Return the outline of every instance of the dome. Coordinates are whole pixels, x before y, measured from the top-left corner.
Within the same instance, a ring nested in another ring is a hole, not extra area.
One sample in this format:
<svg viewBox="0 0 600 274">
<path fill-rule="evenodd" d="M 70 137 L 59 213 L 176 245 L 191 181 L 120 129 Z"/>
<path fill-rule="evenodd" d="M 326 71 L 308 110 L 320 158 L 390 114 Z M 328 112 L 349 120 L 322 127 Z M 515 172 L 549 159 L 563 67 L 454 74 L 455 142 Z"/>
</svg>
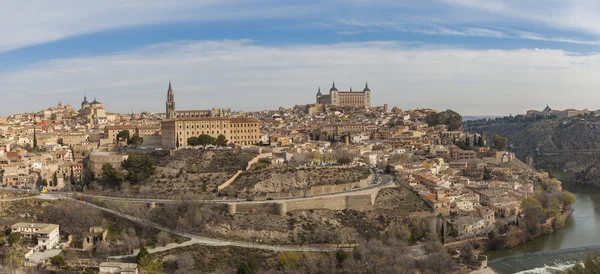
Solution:
<svg viewBox="0 0 600 274">
<path fill-rule="evenodd" d="M 338 90 L 335 86 L 335 82 L 333 82 L 333 84 L 330 90 L 330 92 L 333 91 L 338 91 Z"/>
<path fill-rule="evenodd" d="M 371 91 L 368 86 L 368 82 L 367 84 L 366 82 L 365 87 L 363 91 Z"/>
<path fill-rule="evenodd" d="M 101 103 L 97 101 L 95 97 L 94 100 L 91 104 L 94 104 L 92 105 L 96 104 L 100 104 Z"/>
<path fill-rule="evenodd" d="M 87 98 L 88 97 L 84 96 L 84 102 L 83 100 L 82 105 L 90 104 L 89 103 L 87 100 Z"/>
</svg>

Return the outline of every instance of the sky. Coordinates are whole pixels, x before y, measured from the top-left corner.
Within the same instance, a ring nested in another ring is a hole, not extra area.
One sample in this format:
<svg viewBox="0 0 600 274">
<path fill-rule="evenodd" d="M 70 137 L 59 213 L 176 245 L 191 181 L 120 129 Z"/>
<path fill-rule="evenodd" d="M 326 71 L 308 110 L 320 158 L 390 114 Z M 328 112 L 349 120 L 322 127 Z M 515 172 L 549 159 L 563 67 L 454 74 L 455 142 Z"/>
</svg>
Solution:
<svg viewBox="0 0 600 274">
<path fill-rule="evenodd" d="M 554 109 L 600 109 L 600 3 L 592 0 L 297 0 L 114 0 L 92 1 L 66 0 L 0 0 L 0 35 L 0 116 L 44 109 L 61 101 L 79 108 L 84 96 L 102 101 L 109 112 L 164 112 L 168 82 L 172 81 L 177 109 L 227 108 L 251 111 L 313 103 L 319 86 L 326 94 L 334 80 L 339 90 L 362 90 L 367 80 L 372 93 L 372 104 L 396 106 L 403 109 L 427 108 L 455 110 L 464 115 L 517 115 L 532 109 L 542 110 L 547 104 Z"/>
</svg>

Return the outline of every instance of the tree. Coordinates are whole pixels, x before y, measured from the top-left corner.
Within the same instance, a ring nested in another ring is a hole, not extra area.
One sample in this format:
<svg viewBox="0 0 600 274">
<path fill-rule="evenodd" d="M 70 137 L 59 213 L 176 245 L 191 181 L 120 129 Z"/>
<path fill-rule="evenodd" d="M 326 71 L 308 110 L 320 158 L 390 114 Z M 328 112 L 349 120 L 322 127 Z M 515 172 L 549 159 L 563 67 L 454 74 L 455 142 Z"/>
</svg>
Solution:
<svg viewBox="0 0 600 274">
<path fill-rule="evenodd" d="M 493 144 L 495 149 L 500 150 L 505 150 L 507 146 L 508 140 L 507 138 L 497 134 L 496 133 L 493 137 Z"/>
<path fill-rule="evenodd" d="M 215 141 L 215 145 L 218 147 L 222 146 L 226 146 L 228 142 L 225 135 L 221 134 L 219 134 Z"/>
<path fill-rule="evenodd" d="M 481 147 L 485 147 L 485 143 L 482 135 L 481 134 L 478 138 L 478 146 Z"/>
<path fill-rule="evenodd" d="M 53 257 L 52 257 L 50 261 L 52 265 L 62 267 L 67 265 L 65 258 L 61 255 L 57 255 Z"/>
<path fill-rule="evenodd" d="M 470 265 L 475 265 L 477 262 L 477 257 L 475 253 L 475 251 L 470 243 L 464 243 L 460 248 L 460 257 L 462 261 L 463 264 Z"/>
<path fill-rule="evenodd" d="M 141 265 L 140 266 L 144 267 L 148 263 L 149 257 L 149 253 L 145 247 L 143 246 L 142 246 L 136 257 L 136 262 Z"/>
<path fill-rule="evenodd" d="M 75 177 L 73 168 L 71 166 L 70 173 L 70 181 L 72 186 L 75 185 Z"/>
<path fill-rule="evenodd" d="M 156 236 L 156 241 L 159 245 L 163 246 L 167 244 L 171 241 L 171 237 L 168 233 L 164 231 L 160 231 Z"/>
<path fill-rule="evenodd" d="M 535 237 L 539 235 L 541 231 L 541 223 L 546 221 L 544 209 L 540 201 L 531 196 L 529 196 L 522 200 L 520 204 L 521 212 L 525 215 L 522 221 L 523 221 L 527 230 L 529 238 Z"/>
<path fill-rule="evenodd" d="M 429 126 L 433 126 L 444 125 L 448 126 L 448 130 L 453 131 L 461 130 L 463 128 L 462 121 L 462 116 L 454 111 L 450 110 L 446 110 L 438 113 L 433 113 L 429 114 L 426 118 L 426 122 L 427 122 Z"/>
<path fill-rule="evenodd" d="M 124 141 L 129 141 L 130 137 L 130 133 L 129 130 L 123 130 L 119 132 L 116 137 L 117 137 L 117 141 L 126 140 Z"/>
<path fill-rule="evenodd" d="M 143 138 L 139 137 L 138 135 L 134 135 L 134 136 L 130 138 L 127 142 L 128 145 L 132 145 L 137 146 L 141 145 L 143 142 Z"/>
<path fill-rule="evenodd" d="M 194 147 L 200 144 L 199 143 L 198 137 L 191 137 L 187 139 L 187 141 L 188 145 Z"/>
<path fill-rule="evenodd" d="M 178 259 L 177 262 L 177 274 L 180 274 L 193 273 L 195 269 L 195 262 L 194 258 L 191 253 L 187 252 L 186 253 L 180 254 Z"/>
<path fill-rule="evenodd" d="M 131 154 L 127 159 L 123 161 L 121 165 L 128 173 L 127 178 L 131 183 L 138 183 L 144 180 L 154 174 L 156 170 L 155 162 L 151 157 L 146 155 L 142 156 L 135 154 Z"/>
<path fill-rule="evenodd" d="M 58 177 L 57 175 L 57 171 L 55 171 L 53 175 L 53 185 L 55 186 L 57 185 Z"/>
<path fill-rule="evenodd" d="M 470 147 L 471 146 L 470 143 L 470 137 L 467 135 L 465 138 L 465 143 L 466 147 Z"/>
<path fill-rule="evenodd" d="M 388 163 L 385 168 L 385 172 L 386 174 L 390 174 L 392 171 L 391 167 Z"/>
<path fill-rule="evenodd" d="M 211 145 L 215 143 L 215 138 L 211 136 L 206 134 L 201 134 L 203 135 L 198 136 L 198 145 L 202 145 L 204 148 L 208 145 Z"/>
<path fill-rule="evenodd" d="M 15 233 L 11 233 L 8 237 L 8 244 L 11 246 L 20 245 L 21 242 L 23 238 L 22 234 L 19 232 L 13 232 Z"/>
<path fill-rule="evenodd" d="M 125 178 L 125 176 L 121 173 L 117 171 L 116 170 L 110 163 L 105 163 L 102 167 L 102 178 L 105 183 L 107 183 L 112 186 L 117 186 L 124 182 Z"/>
<path fill-rule="evenodd" d="M 110 254 L 110 250 L 111 250 L 109 246 L 105 241 L 101 241 L 96 247 L 96 254 L 100 256 L 105 256 Z"/>
<path fill-rule="evenodd" d="M 33 144 L 33 150 L 37 151 L 38 150 L 38 146 L 36 132 L 35 127 L 34 125 Z"/>
<path fill-rule="evenodd" d="M 5 255 L 5 260 L 4 262 L 6 267 L 12 271 L 9 273 L 17 273 L 18 269 L 20 268 L 22 264 L 22 260 L 24 259 L 24 255 L 20 246 L 17 245 L 15 246 L 10 247 Z"/>
<path fill-rule="evenodd" d="M 236 273 L 239 274 L 250 274 L 253 272 L 248 264 L 249 263 L 243 262 L 238 267 Z"/>
<path fill-rule="evenodd" d="M 340 266 L 341 266 L 346 259 L 347 259 L 348 255 L 348 253 L 342 249 L 338 249 L 336 252 L 335 256 L 339 267 Z"/>
<path fill-rule="evenodd" d="M 563 205 L 563 210 L 567 210 L 568 209 L 572 206 L 575 201 L 575 197 L 574 194 L 565 190 L 563 190 L 561 194 L 561 195 L 560 199 Z"/>
</svg>

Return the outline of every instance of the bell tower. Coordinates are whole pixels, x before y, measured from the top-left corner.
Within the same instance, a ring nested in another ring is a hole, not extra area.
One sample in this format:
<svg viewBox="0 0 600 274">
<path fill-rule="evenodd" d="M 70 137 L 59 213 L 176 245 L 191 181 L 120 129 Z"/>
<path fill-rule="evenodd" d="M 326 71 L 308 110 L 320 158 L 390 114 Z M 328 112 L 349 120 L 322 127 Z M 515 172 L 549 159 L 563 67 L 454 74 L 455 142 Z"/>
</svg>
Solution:
<svg viewBox="0 0 600 274">
<path fill-rule="evenodd" d="M 171 82 L 169 79 L 169 85 L 167 93 L 166 108 L 166 117 L 167 119 L 171 119 L 176 118 L 175 107 L 174 93 L 172 89 Z"/>
</svg>

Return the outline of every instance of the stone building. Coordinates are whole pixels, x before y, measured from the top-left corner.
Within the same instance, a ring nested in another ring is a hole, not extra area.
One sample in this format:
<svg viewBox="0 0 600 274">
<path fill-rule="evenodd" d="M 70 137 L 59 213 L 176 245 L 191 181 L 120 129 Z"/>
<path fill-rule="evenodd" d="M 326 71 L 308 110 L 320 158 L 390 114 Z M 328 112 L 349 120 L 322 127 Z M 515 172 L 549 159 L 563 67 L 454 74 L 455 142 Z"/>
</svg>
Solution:
<svg viewBox="0 0 600 274">
<path fill-rule="evenodd" d="M 172 88 L 171 82 L 169 80 L 169 86 L 167 91 L 166 110 L 166 119 L 183 118 L 187 118 L 210 117 L 231 117 L 231 109 L 221 109 L 201 110 L 176 110 L 176 106 L 174 96 L 174 92 Z"/>
<path fill-rule="evenodd" d="M 112 144 L 117 142 L 116 137 L 118 133 L 124 130 L 128 130 L 131 136 L 137 135 L 141 137 L 148 136 L 161 135 L 161 130 L 160 126 L 141 126 L 131 124 L 127 125 L 123 125 L 107 126 L 104 129 L 104 138 L 109 140 Z"/>
<path fill-rule="evenodd" d="M 359 107 L 370 108 L 371 104 L 371 91 L 368 86 L 368 83 L 365 84 L 365 88 L 361 91 L 352 91 L 351 87 L 349 91 L 339 91 L 336 87 L 334 82 L 328 93 L 330 94 L 323 95 L 319 87 L 318 91 L 316 95 L 316 104 L 332 105 L 342 107 Z"/>
<path fill-rule="evenodd" d="M 197 117 L 195 118 L 177 118 L 161 122 L 162 142 L 163 147 L 171 148 L 182 147 L 187 147 L 187 140 L 191 137 L 197 137 L 203 134 L 209 135 L 215 138 L 222 134 L 226 137 L 229 142 L 238 145 L 252 145 L 260 142 L 260 123 L 257 119 L 251 118 L 230 118 L 208 117 Z"/>
<path fill-rule="evenodd" d="M 57 135 L 58 143 L 63 145 L 70 146 L 79 145 L 88 141 L 89 139 L 89 135 L 81 133 L 68 133 L 64 134 Z"/>
<path fill-rule="evenodd" d="M 86 96 L 84 96 L 84 100 L 81 104 L 81 108 L 78 113 L 78 118 L 82 120 L 86 123 L 93 124 L 107 124 L 107 115 L 102 103 L 97 101 L 96 99 L 90 103 L 88 101 Z"/>
<path fill-rule="evenodd" d="M 82 249 L 85 250 L 89 250 L 93 249 L 96 245 L 102 242 L 106 241 L 108 234 L 108 230 L 103 228 L 97 227 L 90 227 L 88 234 L 82 240 Z"/>
<path fill-rule="evenodd" d="M 117 171 L 122 171 L 121 163 L 128 158 L 128 155 L 124 155 L 112 152 L 99 151 L 95 151 L 90 154 L 89 161 L 89 168 L 97 177 L 101 175 L 102 171 L 102 166 L 107 163 L 111 164 Z"/>
</svg>

